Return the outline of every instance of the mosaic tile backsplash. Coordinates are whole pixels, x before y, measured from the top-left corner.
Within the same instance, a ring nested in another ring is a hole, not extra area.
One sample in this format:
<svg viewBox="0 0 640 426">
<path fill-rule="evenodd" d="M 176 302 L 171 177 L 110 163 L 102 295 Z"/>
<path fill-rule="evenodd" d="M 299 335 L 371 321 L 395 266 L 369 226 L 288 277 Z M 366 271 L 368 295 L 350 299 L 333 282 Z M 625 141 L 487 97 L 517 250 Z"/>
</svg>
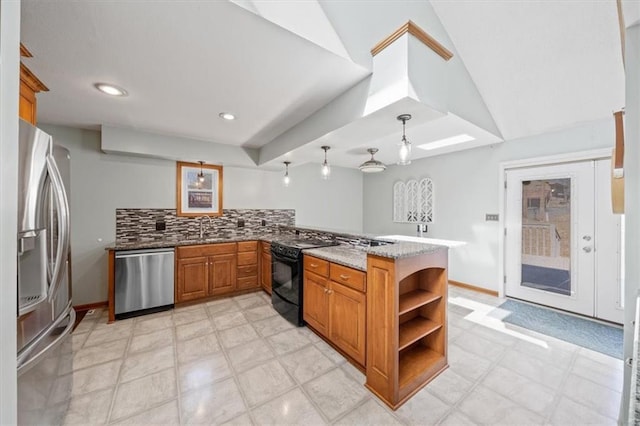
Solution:
<svg viewBox="0 0 640 426">
<path fill-rule="evenodd" d="M 200 219 L 189 217 L 176 217 L 176 209 L 137 209 L 125 208 L 116 210 L 116 244 L 141 241 L 152 241 L 162 239 L 184 239 L 198 235 L 200 228 Z M 205 235 L 222 237 L 247 236 L 262 234 L 269 231 L 277 232 L 279 225 L 290 226 L 295 226 L 295 210 L 291 209 L 224 209 L 221 217 L 211 217 L 211 224 L 205 219 Z M 156 230 L 158 224 L 161 228 L 164 223 L 165 230 Z M 244 226 L 238 226 L 243 220 Z"/>
</svg>

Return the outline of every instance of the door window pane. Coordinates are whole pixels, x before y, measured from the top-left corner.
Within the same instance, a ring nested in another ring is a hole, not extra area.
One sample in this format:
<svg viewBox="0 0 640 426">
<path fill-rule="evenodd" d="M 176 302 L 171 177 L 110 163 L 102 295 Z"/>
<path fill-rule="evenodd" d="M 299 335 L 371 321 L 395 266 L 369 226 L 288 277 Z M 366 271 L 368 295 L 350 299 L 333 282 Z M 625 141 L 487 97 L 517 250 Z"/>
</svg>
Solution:
<svg viewBox="0 0 640 426">
<path fill-rule="evenodd" d="M 571 212 L 571 178 L 558 179 L 522 181 L 522 224 L 521 285 L 527 287 L 565 295 L 572 295 L 570 271 Z"/>
</svg>

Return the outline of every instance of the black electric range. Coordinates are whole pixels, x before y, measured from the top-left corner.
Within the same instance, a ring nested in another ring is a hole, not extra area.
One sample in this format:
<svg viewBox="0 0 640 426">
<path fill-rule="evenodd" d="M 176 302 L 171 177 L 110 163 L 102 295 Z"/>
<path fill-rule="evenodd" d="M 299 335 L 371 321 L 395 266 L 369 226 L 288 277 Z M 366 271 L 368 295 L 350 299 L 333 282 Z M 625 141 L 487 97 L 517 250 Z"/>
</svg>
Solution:
<svg viewBox="0 0 640 426">
<path fill-rule="evenodd" d="M 307 249 L 339 245 L 334 241 L 326 241 L 315 239 L 292 238 L 272 241 L 271 245 L 272 263 L 272 303 L 277 312 L 290 322 L 298 326 L 304 326 L 303 315 L 303 250 Z"/>
</svg>

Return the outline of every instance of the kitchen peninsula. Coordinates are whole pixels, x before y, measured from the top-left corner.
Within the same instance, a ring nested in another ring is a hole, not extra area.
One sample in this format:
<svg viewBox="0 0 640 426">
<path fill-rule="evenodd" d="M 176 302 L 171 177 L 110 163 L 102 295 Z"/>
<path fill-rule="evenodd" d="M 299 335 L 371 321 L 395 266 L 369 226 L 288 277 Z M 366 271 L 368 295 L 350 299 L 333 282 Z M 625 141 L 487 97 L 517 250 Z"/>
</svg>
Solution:
<svg viewBox="0 0 640 426">
<path fill-rule="evenodd" d="M 265 256 L 272 241 L 285 241 L 292 238 L 322 238 L 340 245 L 304 250 L 304 319 L 309 327 L 367 374 L 366 387 L 395 410 L 447 367 L 447 274 L 448 248 L 444 246 L 401 241 L 375 240 L 371 235 L 334 233 L 287 224 L 253 228 L 250 232 L 209 234 L 204 238 L 169 238 L 122 242 L 108 248 L 110 260 L 114 258 L 116 252 L 124 250 L 170 247 L 176 247 L 175 304 L 195 302 L 260 290 L 271 291 L 261 283 L 271 279 L 271 258 Z M 109 319 L 114 320 L 114 263 L 109 263 Z M 187 270 L 183 251 L 189 253 Z M 223 287 L 210 280 L 224 280 Z M 220 270 L 213 266 L 217 258 Z M 202 274 L 207 277 L 201 286 Z"/>
</svg>

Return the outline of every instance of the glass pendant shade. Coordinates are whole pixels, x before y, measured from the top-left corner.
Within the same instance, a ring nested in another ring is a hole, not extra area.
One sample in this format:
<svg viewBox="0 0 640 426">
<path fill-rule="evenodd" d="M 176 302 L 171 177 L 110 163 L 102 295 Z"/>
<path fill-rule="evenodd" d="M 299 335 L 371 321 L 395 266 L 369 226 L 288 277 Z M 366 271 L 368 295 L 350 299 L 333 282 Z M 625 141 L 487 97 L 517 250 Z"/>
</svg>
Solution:
<svg viewBox="0 0 640 426">
<path fill-rule="evenodd" d="M 289 174 L 288 167 L 291 162 L 287 161 L 284 162 L 285 166 L 285 174 L 282 182 L 284 187 L 288 187 L 290 185 L 291 181 Z"/>
<path fill-rule="evenodd" d="M 397 117 L 397 120 L 402 121 L 403 130 L 402 133 L 402 138 L 398 154 L 399 156 L 399 160 L 397 164 L 402 165 L 407 165 L 411 163 L 411 143 L 407 140 L 405 130 L 406 121 L 410 120 L 413 117 L 409 114 L 402 114 Z"/>
<path fill-rule="evenodd" d="M 327 160 L 327 151 L 331 148 L 328 146 L 322 146 L 321 149 L 323 149 L 325 154 L 324 161 L 322 165 L 321 170 L 322 179 L 327 180 L 330 178 L 331 170 L 330 166 Z"/>
</svg>

